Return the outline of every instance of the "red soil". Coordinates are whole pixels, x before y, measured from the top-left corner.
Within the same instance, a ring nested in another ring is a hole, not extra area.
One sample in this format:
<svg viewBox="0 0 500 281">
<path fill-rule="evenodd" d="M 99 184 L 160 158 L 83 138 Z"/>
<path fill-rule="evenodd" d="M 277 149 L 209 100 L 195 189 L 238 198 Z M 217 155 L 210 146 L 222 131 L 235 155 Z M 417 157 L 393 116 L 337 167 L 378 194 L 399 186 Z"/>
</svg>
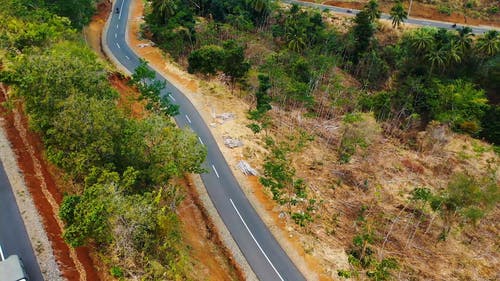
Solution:
<svg viewBox="0 0 500 281">
<path fill-rule="evenodd" d="M 412 7 L 410 14 L 411 17 L 423 18 L 433 20 L 457 23 L 459 24 L 478 25 L 483 25 L 500 26 L 500 20 L 498 16 L 493 16 L 488 19 L 483 19 L 468 17 L 466 19 L 462 13 L 452 12 L 450 16 L 440 13 L 435 5 L 430 5 L 421 3 L 414 1 Z M 330 1 L 324 1 L 322 4 L 355 9 L 362 10 L 367 1 L 361 2 L 349 2 L 329 0 Z M 389 13 L 393 3 L 383 2 L 379 2 L 380 8 L 384 13 Z M 405 8 L 408 9 L 408 3 L 405 3 Z M 309 3 L 314 1 L 305 1 Z"/>
<path fill-rule="evenodd" d="M 4 125 L 4 129 L 16 155 L 18 165 L 24 176 L 25 182 L 30 192 L 36 207 L 42 219 L 44 227 L 52 246 L 55 257 L 63 276 L 69 280 L 77 280 L 88 281 L 100 280 L 90 258 L 88 249 L 84 247 L 73 249 L 68 246 L 62 238 L 62 223 L 58 216 L 58 209 L 63 197 L 56 183 L 56 177 L 50 172 L 56 170 L 49 165 L 43 155 L 43 146 L 40 136 L 28 130 L 28 124 L 27 119 L 22 112 L 21 104 L 17 104 L 14 110 L 11 111 L 0 105 L 0 114 L 5 120 Z M 0 93 L 0 104 L 6 101 L 6 93 Z"/>
</svg>

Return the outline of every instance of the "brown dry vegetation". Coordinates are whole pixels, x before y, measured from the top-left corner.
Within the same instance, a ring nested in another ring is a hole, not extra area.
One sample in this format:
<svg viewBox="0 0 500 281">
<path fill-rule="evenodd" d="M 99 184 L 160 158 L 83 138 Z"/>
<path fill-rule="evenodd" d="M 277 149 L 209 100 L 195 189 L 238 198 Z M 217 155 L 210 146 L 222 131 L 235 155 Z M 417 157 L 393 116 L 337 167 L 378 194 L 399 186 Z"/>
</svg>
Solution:
<svg viewBox="0 0 500 281">
<path fill-rule="evenodd" d="M 455 172 L 466 172 L 481 178 L 491 168 L 499 176 L 499 159 L 488 144 L 465 136 L 453 134 L 444 128 L 432 127 L 426 132 L 391 137 L 382 133 L 371 116 L 364 116 L 366 125 L 360 128 L 365 136 L 371 140 L 371 146 L 365 151 L 360 151 L 346 164 L 339 164 L 337 152 L 343 128 L 339 117 L 328 120 L 304 117 L 301 111 L 285 111 L 275 108 L 271 113 L 274 123 L 268 133 L 279 140 L 285 140 L 300 128 L 317 137 L 300 151 L 292 155 L 292 161 L 298 176 L 306 179 L 311 194 L 320 201 L 314 221 L 305 227 L 299 227 L 289 218 L 280 219 L 278 215 L 286 209 L 272 201 L 269 192 L 262 187 L 255 177 L 246 177 L 236 170 L 234 172 L 243 189 L 264 216 L 264 221 L 286 234 L 285 240 L 298 248 L 299 258 L 293 257 L 295 261 L 305 260 L 308 268 L 318 273 L 321 280 L 337 279 L 337 270 L 349 268 L 346 252 L 352 244 L 352 238 L 362 230 L 357 220 L 362 206 L 368 207 L 364 217 L 375 233 L 375 241 L 372 247 L 377 258 L 394 257 L 399 261 L 400 269 L 393 275 L 400 280 L 496 280 L 500 278 L 496 269 L 500 266 L 498 235 L 499 231 L 497 222 L 500 214 L 497 206 L 478 226 L 456 227 L 446 242 L 437 242 L 442 225 L 441 219 L 430 212 L 422 213 L 409 203 L 409 194 L 415 187 L 428 187 L 435 191 L 442 190 Z M 138 48 L 141 5 L 137 5 L 133 13 L 130 40 L 137 52 L 186 92 L 207 123 L 213 123 L 211 130 L 230 166 L 234 167 L 238 160 L 245 159 L 260 170 L 267 154 L 262 135 L 255 135 L 246 127 L 250 122 L 245 116 L 252 103 L 238 96 L 246 94 L 237 91 L 235 96 L 229 94 L 230 90 L 217 78 L 207 81 L 199 81 L 197 77 L 184 72 L 171 62 L 155 47 Z M 222 138 L 225 134 L 242 139 L 246 146 L 232 150 L 222 145 Z M 349 84 L 345 88 L 356 89 L 356 81 L 350 76 L 337 69 L 334 74 L 341 85 Z M 222 123 L 213 118 L 214 112 L 234 112 L 237 119 Z"/>
</svg>

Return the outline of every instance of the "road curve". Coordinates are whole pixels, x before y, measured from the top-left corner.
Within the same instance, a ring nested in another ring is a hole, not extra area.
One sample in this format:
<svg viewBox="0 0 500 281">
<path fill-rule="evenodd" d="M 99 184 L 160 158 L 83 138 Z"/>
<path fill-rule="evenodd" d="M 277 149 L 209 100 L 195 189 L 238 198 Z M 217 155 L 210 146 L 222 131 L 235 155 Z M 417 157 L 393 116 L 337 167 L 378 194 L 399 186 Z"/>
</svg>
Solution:
<svg viewBox="0 0 500 281">
<path fill-rule="evenodd" d="M 188 99 L 182 93 L 160 74 L 156 72 L 156 79 L 166 81 L 167 87 L 162 91 L 162 95 L 168 95 L 173 103 L 180 105 L 180 113 L 174 118 L 179 127 L 187 127 L 192 129 L 199 137 L 202 144 L 206 146 L 208 151 L 207 158 L 203 165 L 207 172 L 201 176 L 208 193 L 224 223 L 254 272 L 261 281 L 282 281 L 286 280 L 300 281 L 305 279 L 281 247 L 253 208 L 240 187 L 217 145 L 209 129 L 198 112 Z M 117 0 L 114 4 L 111 17 L 108 21 L 107 33 L 103 35 L 105 44 L 115 58 L 111 58 L 122 65 L 127 71 L 132 72 L 139 64 L 139 58 L 129 47 L 126 39 L 127 33 L 127 26 L 130 0 Z M 119 13 L 116 13 L 116 8 L 119 8 Z"/>
<path fill-rule="evenodd" d="M 295 4 L 308 7 L 316 8 L 324 10 L 324 9 L 332 11 L 338 13 L 349 15 L 353 15 L 358 14 L 359 10 L 334 6 L 308 2 L 299 1 L 295 0 L 282 0 L 282 2 L 289 4 Z M 404 23 L 416 25 L 434 27 L 439 28 L 443 28 L 451 30 L 459 28 L 466 25 L 459 24 L 458 23 L 456 27 L 452 27 L 454 23 L 438 21 L 409 17 Z M 490 30 L 498 30 L 498 28 L 491 27 L 487 26 L 470 26 L 469 26 L 474 34 L 481 34 L 485 33 Z M 390 20 L 390 15 L 384 13 L 380 14 L 382 19 Z"/>
<path fill-rule="evenodd" d="M 0 245 L 6 258 L 11 255 L 16 254 L 22 259 L 30 279 L 30 281 L 43 281 L 43 277 L 40 268 L 38 264 L 29 238 L 22 218 L 17 205 L 10 182 L 5 172 L 3 164 L 0 161 Z M 0 276 L 0 281 L 4 281 L 3 276 Z"/>
</svg>

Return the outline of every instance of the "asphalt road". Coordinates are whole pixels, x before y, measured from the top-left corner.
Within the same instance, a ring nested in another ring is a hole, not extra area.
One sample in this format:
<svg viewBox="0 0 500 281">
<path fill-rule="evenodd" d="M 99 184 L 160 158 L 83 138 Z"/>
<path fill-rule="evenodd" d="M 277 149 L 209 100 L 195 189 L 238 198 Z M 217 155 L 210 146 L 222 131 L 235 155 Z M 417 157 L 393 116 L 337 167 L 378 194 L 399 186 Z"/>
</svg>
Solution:
<svg viewBox="0 0 500 281">
<path fill-rule="evenodd" d="M 323 10 L 326 9 L 338 13 L 350 15 L 355 15 L 360 11 L 352 9 L 320 4 L 315 3 L 305 2 L 294 0 L 282 0 L 282 2 L 291 4 L 295 3 L 299 5 L 304 6 L 316 8 Z M 451 30 L 459 28 L 464 26 L 458 23 L 456 27 L 452 27 L 454 23 L 429 20 L 418 18 L 409 17 L 405 22 L 405 23 L 423 26 L 427 26 L 439 28 L 443 28 Z M 474 34 L 482 34 L 486 32 L 495 28 L 491 27 L 473 26 L 469 26 Z M 382 14 L 380 18 L 390 20 L 388 14 Z"/>
<path fill-rule="evenodd" d="M 22 259 L 30 279 L 30 281 L 43 281 L 43 277 L 35 256 L 32 246 L 14 196 L 11 185 L 6 174 L 2 163 L 0 161 L 0 245 L 2 248 L 5 258 L 11 255 L 16 254 Z M 13 281 L 11 280 L 6 280 L 4 276 L 0 276 L 0 281 Z"/>
<path fill-rule="evenodd" d="M 204 166 L 208 172 L 201 176 L 210 197 L 223 221 L 254 272 L 261 281 L 282 280 L 300 281 L 305 279 L 286 254 L 257 214 L 242 191 L 218 147 L 211 133 L 199 114 L 189 100 L 180 91 L 167 81 L 167 88 L 161 93 L 169 96 L 173 103 L 180 105 L 180 114 L 176 116 L 175 120 L 180 127 L 190 127 L 199 137 L 200 142 L 207 147 L 208 153 Z M 139 58 L 129 47 L 125 38 L 130 0 L 117 0 L 114 6 L 105 40 L 110 50 L 118 61 L 132 73 L 139 64 Z M 162 80 L 167 80 L 157 73 L 155 78 Z M 115 8 L 119 8 L 120 13 L 116 13 Z"/>
</svg>

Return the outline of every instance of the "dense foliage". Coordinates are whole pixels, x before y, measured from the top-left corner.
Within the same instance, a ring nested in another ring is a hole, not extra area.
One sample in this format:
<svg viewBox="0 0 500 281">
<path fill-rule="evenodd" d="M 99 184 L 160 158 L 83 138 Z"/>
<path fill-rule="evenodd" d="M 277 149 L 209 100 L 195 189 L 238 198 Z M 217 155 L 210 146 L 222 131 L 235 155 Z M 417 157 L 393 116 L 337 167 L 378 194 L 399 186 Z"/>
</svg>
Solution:
<svg viewBox="0 0 500 281">
<path fill-rule="evenodd" d="M 268 76 L 270 81 L 269 94 L 274 102 L 285 108 L 305 107 L 309 111 L 320 115 L 334 111 L 343 113 L 361 109 L 374 111 L 378 119 L 404 128 L 423 129 L 433 119 L 447 124 L 455 130 L 486 138 L 490 142 L 498 144 L 500 140 L 493 129 L 499 126 L 499 120 L 491 121 L 497 112 L 498 90 L 496 85 L 499 64 L 500 36 L 497 31 L 491 31 L 483 35 L 473 36 L 471 28 L 465 27 L 453 31 L 426 27 L 406 32 L 398 41 L 391 44 L 380 44 L 375 36 L 379 28 L 380 9 L 376 0 L 369 1 L 363 10 L 354 17 L 351 30 L 344 34 L 339 33 L 335 26 L 325 23 L 326 13 L 297 6 L 281 7 L 264 0 L 246 1 L 241 0 L 225 1 L 210 0 L 194 2 L 181 0 L 154 0 L 148 10 L 146 30 L 150 30 L 159 44 L 177 58 L 188 57 L 190 71 L 211 74 L 223 72 L 240 80 L 246 76 L 247 61 L 252 63 L 252 68 Z M 358 94 L 347 98 L 334 96 L 328 88 L 337 81 L 332 73 L 335 67 L 340 67 L 352 74 L 362 83 L 361 92 L 368 91 L 365 95 Z M 265 41 L 263 52 L 254 55 L 250 48 L 245 51 L 246 60 L 240 55 L 231 59 L 234 70 L 240 69 L 237 75 L 225 68 L 225 44 L 228 40 L 237 46 L 258 46 L 255 41 Z M 391 11 L 391 18 L 395 28 L 403 24 L 407 16 L 401 2 L 396 2 Z M 317 107 L 317 97 L 326 94 L 332 97 L 332 108 Z"/>
<path fill-rule="evenodd" d="M 68 190 L 60 208 L 60 215 L 65 224 L 64 239 L 71 245 L 75 247 L 91 243 L 108 256 L 115 275 L 134 277 L 140 276 L 141 280 L 156 280 L 163 279 L 178 280 L 190 277 L 188 256 L 180 232 L 180 223 L 175 212 L 176 207 L 182 198 L 182 190 L 173 180 L 189 172 L 200 172 L 206 152 L 192 132 L 178 129 L 168 116 L 176 113 L 177 107 L 159 98 L 163 83 L 150 81 L 151 73 L 143 63 L 137 70 L 132 80 L 151 110 L 144 119 L 133 119 L 117 106 L 117 94 L 108 81 L 109 72 L 103 62 L 79 40 L 67 19 L 54 15 L 50 11 L 71 12 L 79 11 L 79 15 L 69 15 L 73 26 L 84 24 L 92 14 L 92 9 L 67 9 L 69 4 L 93 4 L 93 1 L 52 1 L 46 10 L 41 5 L 34 9 L 31 1 L 12 1 L 0 0 L 0 5 L 4 8 L 0 11 L 1 65 L 0 80 L 11 86 L 11 101 L 17 100 L 22 102 L 31 128 L 39 133 L 45 145 L 48 159 L 64 171 L 74 187 Z"/>
</svg>

